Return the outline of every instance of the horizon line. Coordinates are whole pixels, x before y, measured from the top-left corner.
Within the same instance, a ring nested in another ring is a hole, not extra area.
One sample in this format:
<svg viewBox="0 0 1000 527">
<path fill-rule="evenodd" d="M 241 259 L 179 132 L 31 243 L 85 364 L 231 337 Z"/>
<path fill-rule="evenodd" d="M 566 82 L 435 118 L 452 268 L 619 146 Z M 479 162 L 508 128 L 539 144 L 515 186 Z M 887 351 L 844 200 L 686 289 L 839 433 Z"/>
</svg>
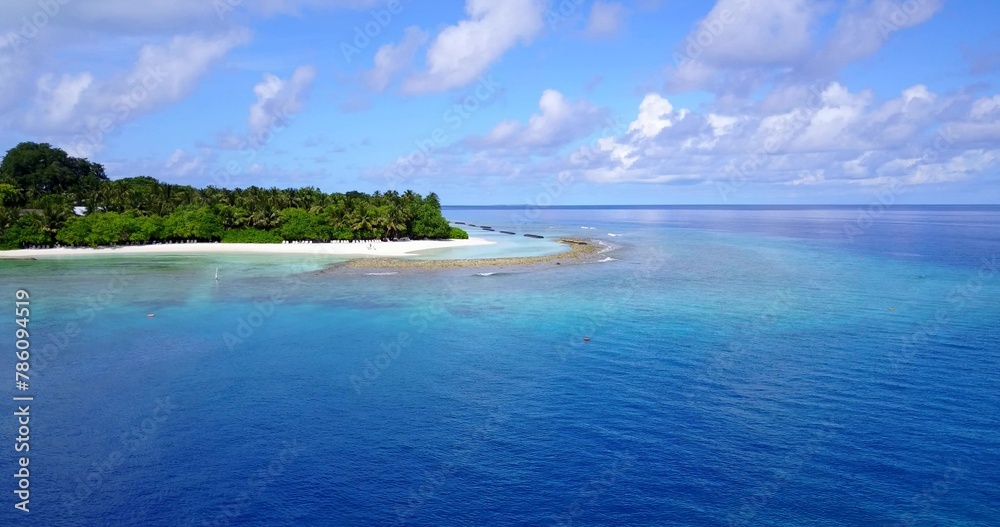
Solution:
<svg viewBox="0 0 1000 527">
<path fill-rule="evenodd" d="M 665 207 L 681 208 L 686 207 L 727 207 L 731 208 L 744 207 L 786 207 L 809 208 L 836 207 L 863 207 L 880 206 L 887 209 L 905 207 L 1000 207 L 1000 203 L 979 203 L 971 204 L 951 203 L 929 204 L 897 204 L 885 205 L 878 202 L 874 203 L 828 204 L 775 204 L 771 203 L 753 204 L 575 204 L 553 205 L 521 204 L 494 204 L 484 205 L 466 204 L 446 205 L 442 204 L 442 208 L 519 208 L 556 209 L 609 207 L 648 207 L 652 208 Z"/>
</svg>

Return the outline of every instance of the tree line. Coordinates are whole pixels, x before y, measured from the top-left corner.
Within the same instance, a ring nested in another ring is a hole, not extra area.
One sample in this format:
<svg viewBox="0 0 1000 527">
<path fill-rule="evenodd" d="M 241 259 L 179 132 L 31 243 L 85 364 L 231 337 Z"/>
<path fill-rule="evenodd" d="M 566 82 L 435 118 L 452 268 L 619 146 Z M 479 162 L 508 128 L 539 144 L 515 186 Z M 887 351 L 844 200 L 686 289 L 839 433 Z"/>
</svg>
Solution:
<svg viewBox="0 0 1000 527">
<path fill-rule="evenodd" d="M 451 227 L 442 215 L 438 196 L 434 192 L 424 196 L 411 191 L 325 193 L 312 187 L 286 189 L 250 187 L 244 189 L 202 188 L 164 183 L 146 175 L 110 181 L 100 164 L 74 157 L 45 143 L 24 142 L 9 150 L 0 164 L 0 250 L 59 244 L 74 246 L 100 246 L 187 241 L 220 241 L 226 243 L 279 243 L 283 241 L 313 241 L 417 238 L 422 239 L 467 238 L 465 231 Z M 74 207 L 83 207 L 84 215 L 75 214 Z"/>
</svg>

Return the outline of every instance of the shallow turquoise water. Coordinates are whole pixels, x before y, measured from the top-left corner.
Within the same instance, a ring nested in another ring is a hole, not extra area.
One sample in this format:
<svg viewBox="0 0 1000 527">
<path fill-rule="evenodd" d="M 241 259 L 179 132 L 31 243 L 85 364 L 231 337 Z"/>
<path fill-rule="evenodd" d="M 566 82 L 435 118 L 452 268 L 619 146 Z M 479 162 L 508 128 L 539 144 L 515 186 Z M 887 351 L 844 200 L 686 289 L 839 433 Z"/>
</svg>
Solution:
<svg viewBox="0 0 1000 527">
<path fill-rule="evenodd" d="M 891 210 L 860 235 L 845 235 L 857 212 L 840 210 L 552 210 L 527 226 L 545 235 L 589 235 L 621 246 L 609 262 L 479 276 L 463 270 L 371 276 L 313 273 L 323 262 L 267 257 L 98 258 L 0 263 L 3 299 L 22 286 L 32 293 L 32 487 L 31 514 L 14 511 L 9 493 L 0 522 L 21 525 L 804 525 L 996 525 L 1000 512 L 1000 389 L 1000 272 L 1000 211 Z M 449 210 L 450 219 L 504 228 L 511 211 Z M 11 419 L 0 425 L 3 444 L 14 444 Z M 0 463 L 14 471 L 13 449 L 4 448 Z M 13 357 L 6 355 L 0 368 L 13 371 Z M 64 340 L 71 322 L 80 329 Z M 10 316 L 0 329 L 13 333 Z"/>
</svg>

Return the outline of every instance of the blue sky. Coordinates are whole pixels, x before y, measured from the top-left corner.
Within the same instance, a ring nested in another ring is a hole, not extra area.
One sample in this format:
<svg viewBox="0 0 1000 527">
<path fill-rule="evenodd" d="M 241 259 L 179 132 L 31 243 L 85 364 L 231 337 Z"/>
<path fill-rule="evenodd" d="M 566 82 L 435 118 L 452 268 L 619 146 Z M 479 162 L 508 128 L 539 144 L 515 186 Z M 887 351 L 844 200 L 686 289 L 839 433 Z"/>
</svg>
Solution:
<svg viewBox="0 0 1000 527">
<path fill-rule="evenodd" d="M 104 164 L 111 178 L 147 175 L 169 182 L 206 186 L 316 186 L 326 191 L 406 189 L 438 192 L 445 204 L 519 204 L 1000 203 L 1000 3 L 987 1 L 891 0 L 546 1 L 542 0 L 150 0 L 134 3 L 111 0 L 0 1 L 0 150 L 24 141 L 47 142 Z"/>
</svg>

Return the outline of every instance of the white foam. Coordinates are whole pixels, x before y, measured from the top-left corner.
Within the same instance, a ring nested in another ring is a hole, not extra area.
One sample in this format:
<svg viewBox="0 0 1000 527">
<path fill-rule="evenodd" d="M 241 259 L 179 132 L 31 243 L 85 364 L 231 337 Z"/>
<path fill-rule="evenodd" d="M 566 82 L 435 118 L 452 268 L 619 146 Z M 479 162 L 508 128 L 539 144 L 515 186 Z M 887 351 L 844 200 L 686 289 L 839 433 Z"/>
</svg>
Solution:
<svg viewBox="0 0 1000 527">
<path fill-rule="evenodd" d="M 371 273 L 365 273 L 366 276 L 384 276 L 395 275 L 399 273 L 397 272 L 373 272 Z"/>
</svg>

